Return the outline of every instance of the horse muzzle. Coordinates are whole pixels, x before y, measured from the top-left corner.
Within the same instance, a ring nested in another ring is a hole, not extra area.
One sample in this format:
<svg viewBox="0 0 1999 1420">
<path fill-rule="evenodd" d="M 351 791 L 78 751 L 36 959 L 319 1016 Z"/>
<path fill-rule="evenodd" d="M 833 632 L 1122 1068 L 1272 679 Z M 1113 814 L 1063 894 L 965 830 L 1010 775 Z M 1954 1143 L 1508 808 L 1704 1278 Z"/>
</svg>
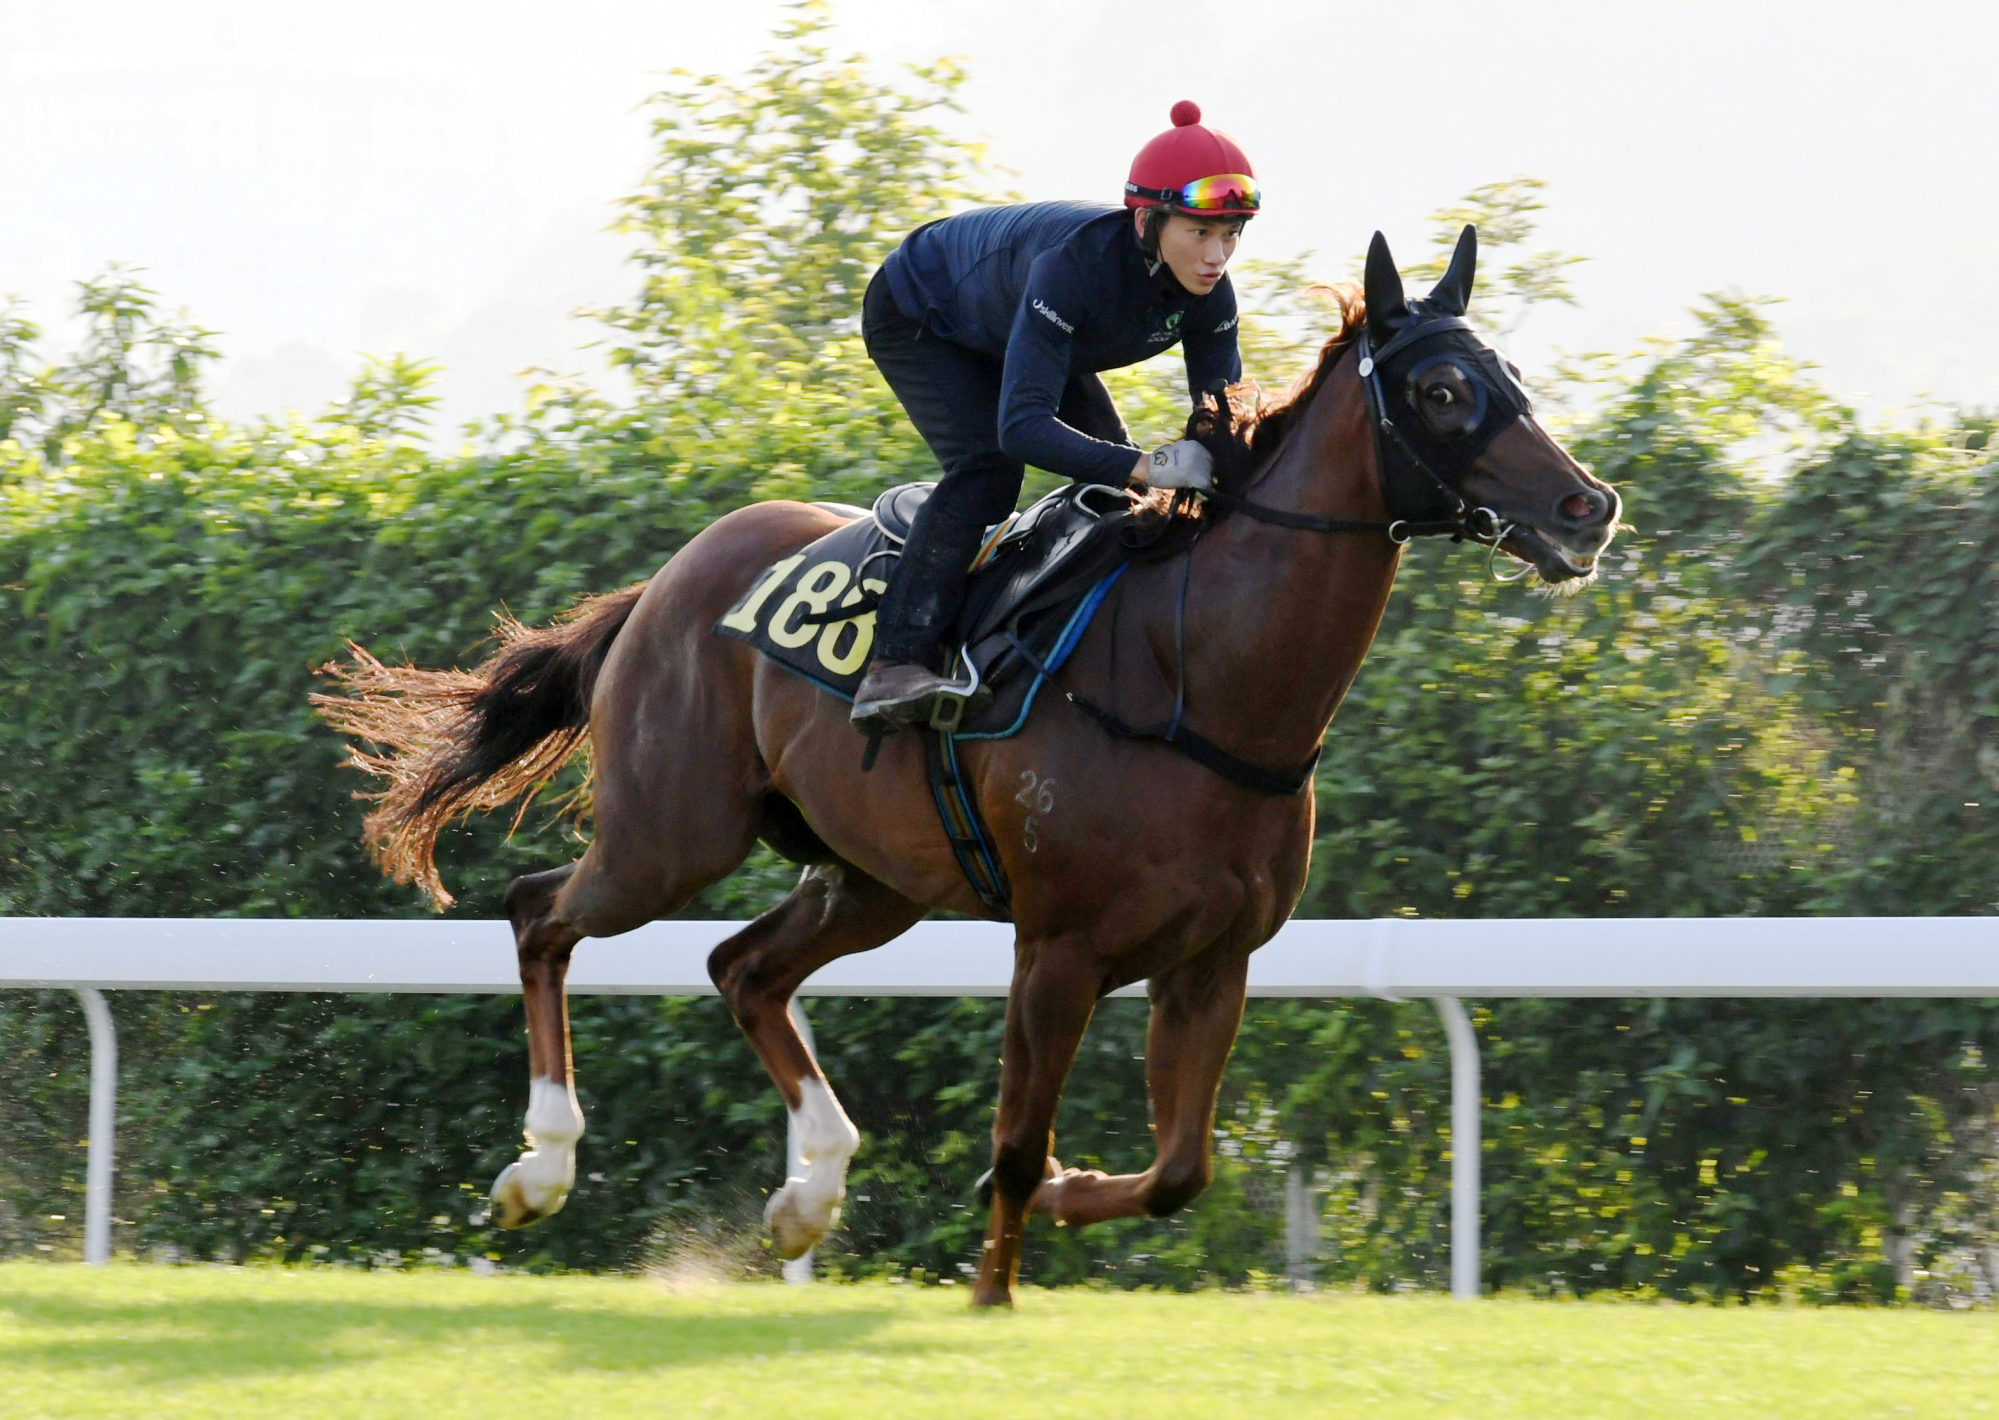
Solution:
<svg viewBox="0 0 1999 1420">
<path fill-rule="evenodd" d="M 1497 547 L 1531 566 L 1543 581 L 1554 586 L 1592 577 L 1614 536 L 1621 511 L 1621 501 L 1615 491 L 1603 485 L 1587 485 L 1564 496 L 1541 517 L 1508 519 L 1503 513 L 1496 516 L 1502 525 L 1493 541 Z"/>
</svg>

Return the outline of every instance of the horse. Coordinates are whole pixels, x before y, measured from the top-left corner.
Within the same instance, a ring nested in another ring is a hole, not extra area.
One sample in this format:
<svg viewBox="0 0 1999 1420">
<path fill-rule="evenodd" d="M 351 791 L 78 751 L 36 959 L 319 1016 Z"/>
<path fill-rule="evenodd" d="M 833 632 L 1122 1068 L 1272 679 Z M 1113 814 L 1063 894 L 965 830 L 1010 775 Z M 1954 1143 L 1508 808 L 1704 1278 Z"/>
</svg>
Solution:
<svg viewBox="0 0 1999 1420">
<path fill-rule="evenodd" d="M 1131 566 L 1028 723 L 1014 737 L 963 745 L 960 773 L 998 845 L 1016 937 L 989 1171 L 979 1186 L 990 1213 L 972 1299 L 978 1307 L 1012 1306 L 1022 1232 L 1030 1214 L 1071 1226 L 1182 1209 L 1208 1184 L 1216 1092 L 1242 1016 L 1250 954 L 1285 923 L 1305 886 L 1315 813 L 1309 768 L 1376 631 L 1409 537 L 1447 532 L 1494 548 L 1556 588 L 1586 585 L 1616 531 L 1620 501 L 1535 421 L 1516 375 L 1463 320 L 1475 276 L 1476 234 L 1469 226 L 1429 296 L 1409 298 L 1384 238 L 1373 238 L 1361 290 L 1334 289 L 1341 321 L 1306 378 L 1231 431 L 1241 475 L 1207 499 L 1184 560 Z M 843 515 L 815 504 L 769 500 L 732 511 L 698 533 L 648 581 L 588 599 L 543 628 L 502 619 L 499 650 L 471 673 L 386 665 L 354 646 L 320 712 L 357 741 L 351 762 L 384 780 L 364 831 L 384 871 L 449 903 L 432 855 L 438 831 L 457 815 L 506 805 L 546 781 L 588 738 L 594 837 L 578 861 L 516 879 L 506 892 L 529 1026 L 530 1078 L 523 1153 L 494 1182 L 491 1216 L 508 1228 L 545 1220 L 565 1204 L 585 1123 L 576 1099 L 564 980 L 575 945 L 663 918 L 737 867 L 760 839 L 803 869 L 790 895 L 717 947 L 708 963 L 713 982 L 783 1097 L 805 1166 L 770 1195 L 764 1221 L 781 1256 L 798 1257 L 835 1226 L 858 1134 L 786 1009 L 795 990 L 826 962 L 883 945 L 935 910 L 994 918 L 955 860 L 929 787 L 918 733 L 888 737 L 868 772 L 844 702 L 711 629 L 771 567 L 840 524 Z M 1143 979 L 1151 1002 L 1145 1064 L 1156 1138 L 1154 1162 L 1134 1175 L 1064 1168 L 1054 1156 L 1053 1119 L 1067 1073 L 1100 998 Z M 1171 716 L 1181 736 L 1134 732 L 1123 722 Z"/>
</svg>

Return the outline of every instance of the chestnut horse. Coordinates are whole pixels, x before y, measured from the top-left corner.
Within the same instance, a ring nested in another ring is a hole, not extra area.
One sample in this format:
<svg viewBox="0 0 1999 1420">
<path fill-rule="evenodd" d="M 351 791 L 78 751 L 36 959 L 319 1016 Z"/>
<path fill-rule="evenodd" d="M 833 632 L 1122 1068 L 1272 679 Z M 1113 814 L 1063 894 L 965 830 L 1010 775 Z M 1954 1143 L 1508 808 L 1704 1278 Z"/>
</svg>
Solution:
<svg viewBox="0 0 1999 1420">
<path fill-rule="evenodd" d="M 1206 1186 L 1217 1086 L 1242 1013 L 1249 955 L 1285 922 L 1304 886 L 1315 817 L 1312 792 L 1253 791 L 1159 741 L 1112 735 L 1074 696 L 1136 723 L 1165 722 L 1183 691 L 1186 725 L 1237 760 L 1292 775 L 1309 762 L 1372 641 L 1409 534 L 1454 530 L 1528 563 L 1547 583 L 1583 583 L 1613 536 L 1620 503 L 1536 423 L 1512 374 L 1461 320 L 1472 282 L 1476 238 L 1468 227 L 1448 273 L 1426 299 L 1409 299 L 1380 235 L 1368 254 L 1365 317 L 1350 293 L 1337 293 L 1344 322 L 1301 387 L 1232 447 L 1243 456 L 1234 495 L 1214 499 L 1187 560 L 1131 567 L 1031 720 L 1012 738 L 963 745 L 962 766 L 1012 885 L 1016 942 L 989 1181 L 990 1221 L 973 1297 L 979 1306 L 1010 1305 L 1024 1221 L 1033 1212 L 1073 1225 L 1180 1209 Z M 806 866 L 789 896 L 714 950 L 710 975 L 789 1106 L 806 1167 L 771 1196 L 765 1218 L 781 1255 L 799 1256 L 835 1224 L 858 1134 L 786 1012 L 791 995 L 821 965 L 886 943 L 935 910 L 990 917 L 955 862 L 932 797 L 917 734 L 889 737 L 869 773 L 845 703 L 711 629 L 765 570 L 841 523 L 838 512 L 781 500 L 735 510 L 697 535 L 649 582 L 591 599 L 545 629 L 502 622 L 503 649 L 473 673 L 385 666 L 358 648 L 321 708 L 335 726 L 380 748 L 353 757 L 387 781 L 366 829 L 385 869 L 448 902 L 432 857 L 437 831 L 457 814 L 507 804 L 550 776 L 589 737 L 595 838 L 578 862 L 515 880 L 506 896 L 523 984 L 532 1062 L 525 1151 L 494 1184 L 494 1216 L 509 1227 L 546 1219 L 566 1201 L 584 1122 L 574 1091 L 564 979 L 573 947 L 662 918 L 738 866 L 759 838 Z M 1059 1166 L 1051 1127 L 1066 1075 L 1100 997 L 1139 979 L 1149 982 L 1151 1016 L 1146 1053 L 1157 1157 L 1142 1173 L 1111 1176 Z"/>
</svg>

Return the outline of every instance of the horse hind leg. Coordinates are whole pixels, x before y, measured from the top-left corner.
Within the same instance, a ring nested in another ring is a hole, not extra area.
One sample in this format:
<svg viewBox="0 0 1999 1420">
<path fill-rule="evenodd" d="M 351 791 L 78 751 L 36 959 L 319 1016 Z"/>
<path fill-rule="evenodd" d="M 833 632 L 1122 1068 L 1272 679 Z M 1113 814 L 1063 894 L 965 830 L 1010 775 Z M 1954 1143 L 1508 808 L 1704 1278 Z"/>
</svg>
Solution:
<svg viewBox="0 0 1999 1420">
<path fill-rule="evenodd" d="M 805 1171 L 786 1180 L 770 1197 L 764 1217 L 779 1255 L 788 1260 L 803 1255 L 836 1225 L 844 1197 L 846 1170 L 861 1139 L 789 1015 L 789 1000 L 807 977 L 827 962 L 884 944 L 918 921 L 925 909 L 838 859 L 808 866 L 788 898 L 719 946 L 710 957 L 709 970 L 719 992 L 785 1100 Z"/>
<path fill-rule="evenodd" d="M 524 1153 L 500 1173 L 492 1189 L 492 1217 L 504 1228 L 520 1228 L 542 1221 L 561 1209 L 574 1182 L 576 1145 L 584 1130 L 583 1116 L 575 1095 L 565 983 L 570 953 L 583 934 L 554 915 L 557 892 L 573 877 L 579 864 L 575 863 L 515 880 L 506 894 L 506 907 L 514 928 L 528 1027 L 530 1078 Z"/>
<path fill-rule="evenodd" d="M 504 1226 L 523 1226 L 547 1217 L 562 1207 L 574 1182 L 576 1145 L 585 1123 L 574 1092 L 565 981 L 571 951 L 581 938 L 617 936 L 673 912 L 703 888 L 737 869 L 755 843 L 762 814 L 759 763 L 751 714 L 750 664 L 739 647 L 706 634 L 712 615 L 687 599 L 703 595 L 697 564 L 676 559 L 649 589 L 611 644 L 590 695 L 594 840 L 575 865 L 521 878 L 508 889 L 507 908 L 514 927 L 529 1033 L 531 1072 L 526 1151 L 495 1183 L 492 1214 Z"/>
<path fill-rule="evenodd" d="M 610 936 L 634 929 L 678 908 L 705 886 L 730 872 L 745 856 L 754 837 L 754 820 L 746 810 L 730 831 L 694 837 L 705 853 L 669 852 L 658 842 L 645 843 L 642 854 L 615 836 L 602 836 L 578 862 L 518 879 L 507 889 L 506 906 L 515 934 L 529 1038 L 530 1079 L 523 1154 L 496 1177 L 491 1196 L 491 1216 L 504 1229 L 531 1226 L 561 1211 L 574 1184 L 577 1144 L 584 1131 L 584 1118 L 575 1094 L 565 977 L 573 948 L 582 938 Z"/>
</svg>

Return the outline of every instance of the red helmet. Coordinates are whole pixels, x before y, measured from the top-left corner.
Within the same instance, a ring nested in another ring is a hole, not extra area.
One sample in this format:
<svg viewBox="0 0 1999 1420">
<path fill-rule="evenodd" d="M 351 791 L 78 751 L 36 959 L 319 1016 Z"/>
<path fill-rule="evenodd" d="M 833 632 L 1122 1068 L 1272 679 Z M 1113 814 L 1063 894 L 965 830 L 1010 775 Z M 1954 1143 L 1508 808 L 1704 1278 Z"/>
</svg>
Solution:
<svg viewBox="0 0 1999 1420">
<path fill-rule="evenodd" d="M 1174 126 L 1147 143 L 1134 159 L 1125 188 L 1125 205 L 1129 208 L 1161 207 L 1191 215 L 1253 215 L 1260 209 L 1260 194 L 1249 159 L 1233 139 L 1220 131 L 1200 125 L 1201 111 L 1193 101 L 1183 100 L 1173 105 L 1170 116 Z"/>
</svg>

